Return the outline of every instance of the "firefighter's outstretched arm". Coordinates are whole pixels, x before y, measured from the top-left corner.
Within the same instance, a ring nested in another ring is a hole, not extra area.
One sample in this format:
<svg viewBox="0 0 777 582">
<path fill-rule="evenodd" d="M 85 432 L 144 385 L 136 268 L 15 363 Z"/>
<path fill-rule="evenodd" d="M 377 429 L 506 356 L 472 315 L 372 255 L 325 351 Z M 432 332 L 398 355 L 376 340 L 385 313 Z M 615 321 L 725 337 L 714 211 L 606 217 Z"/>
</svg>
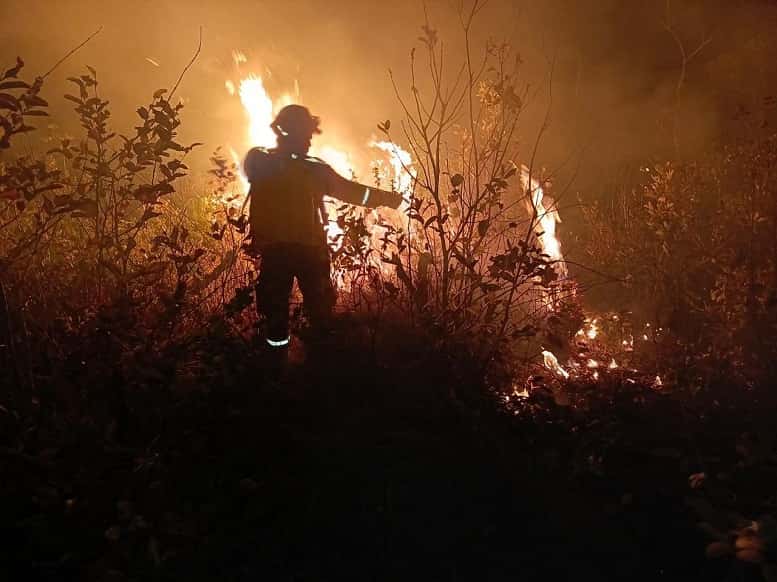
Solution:
<svg viewBox="0 0 777 582">
<path fill-rule="evenodd" d="M 382 206 L 398 209 L 402 201 L 402 197 L 399 193 L 384 190 L 364 185 L 344 178 L 338 174 L 332 169 L 329 178 L 329 195 L 350 204 L 358 205 L 370 208 L 376 208 Z"/>
</svg>

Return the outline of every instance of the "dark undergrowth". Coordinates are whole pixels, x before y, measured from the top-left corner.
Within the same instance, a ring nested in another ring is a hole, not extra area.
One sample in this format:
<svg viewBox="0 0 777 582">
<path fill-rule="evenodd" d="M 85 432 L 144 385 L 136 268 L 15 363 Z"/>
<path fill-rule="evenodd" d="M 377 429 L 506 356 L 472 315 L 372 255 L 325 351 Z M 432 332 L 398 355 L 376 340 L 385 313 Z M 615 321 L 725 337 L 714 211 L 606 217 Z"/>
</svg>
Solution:
<svg viewBox="0 0 777 582">
<path fill-rule="evenodd" d="M 380 344 L 377 359 L 364 351 L 363 323 L 342 320 L 330 342 L 309 350 L 304 362 L 291 365 L 281 380 L 268 379 L 266 354 L 249 342 L 214 331 L 210 338 L 214 363 L 184 389 L 135 391 L 127 404 L 121 443 L 86 423 L 67 427 L 66 434 L 44 436 L 22 453 L 4 449 L 0 458 L 3 479 L 0 494 L 3 519 L 2 571 L 6 580 L 564 580 L 572 578 L 610 580 L 758 580 L 759 568 L 746 562 L 704 559 L 708 537 L 698 530 L 700 500 L 720 495 L 722 479 L 741 507 L 764 492 L 748 490 L 747 483 L 774 484 L 774 471 L 762 463 L 756 480 L 736 449 L 742 423 L 754 426 L 768 416 L 758 393 L 751 394 L 745 411 L 742 398 L 699 404 L 701 409 L 647 387 L 612 383 L 587 396 L 588 408 L 558 406 L 541 390 L 509 407 L 500 406 L 500 397 L 463 375 L 467 362 L 440 353 L 416 335 L 393 332 L 394 345 Z M 688 477 L 704 469 L 710 478 L 690 485 Z"/>
</svg>

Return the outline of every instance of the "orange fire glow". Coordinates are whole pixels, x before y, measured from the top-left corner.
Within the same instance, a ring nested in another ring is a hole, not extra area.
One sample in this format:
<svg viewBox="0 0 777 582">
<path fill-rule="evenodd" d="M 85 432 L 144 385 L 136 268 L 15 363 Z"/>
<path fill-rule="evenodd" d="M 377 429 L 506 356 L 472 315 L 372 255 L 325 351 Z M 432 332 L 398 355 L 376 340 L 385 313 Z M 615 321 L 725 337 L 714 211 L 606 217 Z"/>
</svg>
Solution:
<svg viewBox="0 0 777 582">
<path fill-rule="evenodd" d="M 360 177 L 363 182 L 370 176 L 377 176 L 381 181 L 380 187 L 393 189 L 406 194 L 411 190 L 415 175 L 410 154 L 392 142 L 369 140 L 364 148 L 335 141 L 327 134 L 315 138 L 309 154 L 323 160 L 341 175 L 347 178 Z M 235 50 L 232 55 L 240 77 L 238 81 L 226 80 L 225 86 L 228 93 L 239 98 L 246 116 L 246 129 L 238 148 L 230 147 L 232 158 L 240 169 L 243 155 L 239 153 L 257 146 L 271 148 L 277 146 L 277 138 L 269 126 L 279 110 L 290 103 L 302 103 L 299 92 L 299 85 L 295 82 L 295 94 L 287 92 L 272 98 L 265 86 L 263 77 L 255 73 L 242 74 L 241 67 L 248 63 L 248 58 L 240 51 Z M 331 241 L 340 231 L 335 221 L 334 210 L 336 204 L 330 203 L 325 206 L 330 214 L 327 229 Z M 360 165 L 350 151 L 372 159 L 366 166 Z M 248 192 L 248 184 L 241 172 L 243 194 Z"/>
</svg>

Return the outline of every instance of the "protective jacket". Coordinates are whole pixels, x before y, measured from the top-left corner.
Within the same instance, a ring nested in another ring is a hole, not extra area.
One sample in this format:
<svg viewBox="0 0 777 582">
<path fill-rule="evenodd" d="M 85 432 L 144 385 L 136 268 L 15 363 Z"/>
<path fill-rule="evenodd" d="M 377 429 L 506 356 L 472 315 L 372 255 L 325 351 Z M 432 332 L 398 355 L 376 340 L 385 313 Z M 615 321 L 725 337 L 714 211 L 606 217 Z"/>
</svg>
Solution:
<svg viewBox="0 0 777 582">
<path fill-rule="evenodd" d="M 326 195 L 348 203 L 374 208 L 380 206 L 398 208 L 402 200 L 399 194 L 370 187 L 345 179 L 321 159 L 313 157 L 294 154 L 283 154 L 278 151 L 257 147 L 249 151 L 244 163 L 244 171 L 250 183 L 250 223 L 254 241 L 261 246 L 277 243 L 292 243 L 319 246 L 325 241 L 323 227 L 325 220 L 322 197 Z"/>
</svg>

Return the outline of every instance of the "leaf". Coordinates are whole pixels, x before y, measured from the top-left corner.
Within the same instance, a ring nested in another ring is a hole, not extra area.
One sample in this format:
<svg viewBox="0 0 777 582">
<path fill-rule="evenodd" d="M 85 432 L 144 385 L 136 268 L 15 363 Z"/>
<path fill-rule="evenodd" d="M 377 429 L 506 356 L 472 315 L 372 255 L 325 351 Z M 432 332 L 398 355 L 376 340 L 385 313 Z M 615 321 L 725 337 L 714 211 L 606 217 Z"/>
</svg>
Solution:
<svg viewBox="0 0 777 582">
<path fill-rule="evenodd" d="M 83 101 L 77 97 L 67 94 L 63 96 L 65 97 L 64 98 L 69 100 L 81 106 L 83 105 Z"/>
<path fill-rule="evenodd" d="M 19 103 L 17 99 L 12 95 L 5 93 L 0 93 L 0 109 L 10 109 L 15 111 L 19 111 Z"/>
<path fill-rule="evenodd" d="M 167 89 L 157 89 L 153 94 L 153 99 L 158 99 L 167 92 Z"/>
<path fill-rule="evenodd" d="M 46 100 L 42 98 L 37 95 L 25 95 L 24 100 L 28 106 L 37 106 L 46 107 L 50 104 Z"/>
<path fill-rule="evenodd" d="M 156 186 L 156 189 L 159 193 L 161 195 L 172 193 L 175 191 L 174 187 L 171 185 L 167 183 L 161 183 Z"/>
<path fill-rule="evenodd" d="M 26 89 L 30 88 L 29 84 L 23 81 L 19 80 L 15 80 L 11 81 L 6 81 L 0 82 L 0 90 L 7 89 Z"/>
<path fill-rule="evenodd" d="M 461 186 L 464 182 L 464 177 L 460 174 L 454 174 L 450 179 L 451 183 L 453 187 L 457 187 Z"/>
<path fill-rule="evenodd" d="M 24 65 L 24 61 L 19 57 L 17 55 L 17 61 L 15 66 L 5 71 L 5 72 L 2 78 L 3 79 L 16 76 Z"/>
<path fill-rule="evenodd" d="M 478 232 L 481 238 L 485 236 L 488 230 L 490 225 L 490 221 L 486 219 L 485 219 L 478 222 Z"/>
<path fill-rule="evenodd" d="M 39 117 L 48 116 L 50 115 L 46 112 L 41 110 L 31 110 L 24 112 L 24 114 L 22 115 L 29 116 L 37 116 Z"/>
<path fill-rule="evenodd" d="M 149 114 L 147 108 L 143 107 L 141 107 L 137 109 L 138 116 L 139 115 L 142 119 L 147 120 L 149 116 Z"/>
</svg>

